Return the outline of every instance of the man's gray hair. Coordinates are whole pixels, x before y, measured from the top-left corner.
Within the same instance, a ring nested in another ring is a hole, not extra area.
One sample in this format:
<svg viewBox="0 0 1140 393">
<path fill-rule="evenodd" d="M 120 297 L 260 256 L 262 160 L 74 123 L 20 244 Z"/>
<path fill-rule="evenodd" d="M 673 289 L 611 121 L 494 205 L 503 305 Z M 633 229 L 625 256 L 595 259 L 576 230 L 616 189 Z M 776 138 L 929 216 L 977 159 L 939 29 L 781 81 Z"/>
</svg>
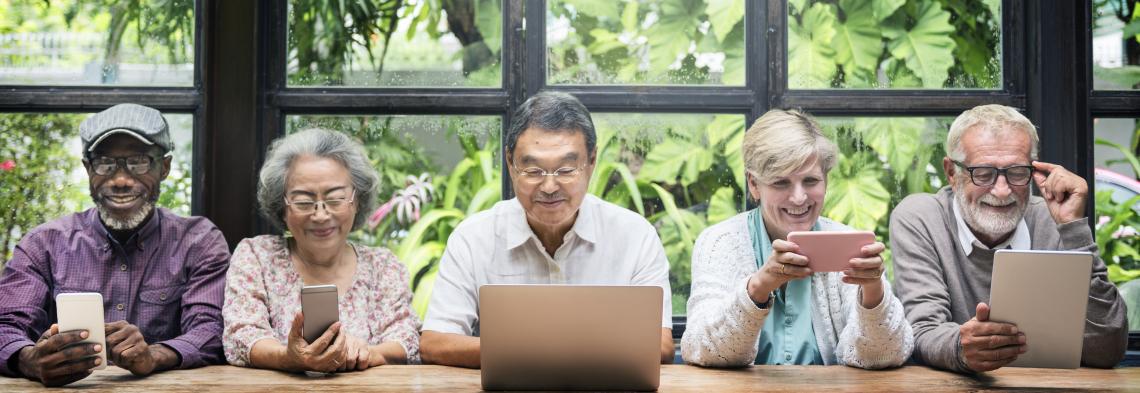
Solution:
<svg viewBox="0 0 1140 393">
<path fill-rule="evenodd" d="M 375 202 L 379 176 L 369 160 L 362 145 L 343 133 L 317 128 L 311 128 L 279 138 L 271 144 L 264 163 L 260 171 L 257 195 L 261 215 L 280 230 L 288 230 L 284 221 L 285 209 L 286 185 L 292 164 L 300 157 L 305 155 L 332 159 L 343 165 L 349 172 L 354 192 L 354 202 L 357 207 L 352 229 L 356 230 L 363 225 Z"/>
<path fill-rule="evenodd" d="M 558 92 L 541 92 L 525 101 L 515 112 L 505 138 L 506 157 L 513 160 L 513 154 L 519 138 L 524 131 L 532 127 L 555 132 L 565 131 L 580 132 L 584 134 L 588 154 L 593 155 L 596 145 L 596 133 L 592 119 L 586 107 L 576 98 L 570 94 Z"/>
<path fill-rule="evenodd" d="M 1006 129 L 1015 129 L 1024 132 L 1031 140 L 1030 158 L 1036 160 L 1038 156 L 1039 137 L 1036 128 L 1031 121 L 1012 107 L 994 104 L 976 106 L 964 112 L 955 119 L 950 128 L 946 141 L 945 150 L 951 159 L 961 162 L 966 161 L 965 153 L 960 144 L 962 138 L 966 131 L 979 127 L 978 130 L 993 133 L 1001 132 Z"/>
</svg>

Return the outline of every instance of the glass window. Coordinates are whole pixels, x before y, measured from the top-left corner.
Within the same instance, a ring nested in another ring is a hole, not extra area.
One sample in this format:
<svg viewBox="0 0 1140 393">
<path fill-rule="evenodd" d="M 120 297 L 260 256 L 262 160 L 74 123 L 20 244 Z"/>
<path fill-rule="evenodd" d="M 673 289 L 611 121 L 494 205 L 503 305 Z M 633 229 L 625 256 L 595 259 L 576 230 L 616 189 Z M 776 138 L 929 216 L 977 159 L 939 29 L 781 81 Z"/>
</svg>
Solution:
<svg viewBox="0 0 1140 393">
<path fill-rule="evenodd" d="M 1095 175 L 1094 183 L 1096 216 L 1095 235 L 1100 254 L 1107 266 L 1109 279 L 1118 286 L 1127 305 L 1130 330 L 1135 331 L 1140 330 L 1140 279 L 1140 229 L 1140 162 L 1137 158 L 1140 151 L 1140 119 L 1128 118 L 1094 118 L 1094 135 L 1097 144 L 1094 149 Z"/>
<path fill-rule="evenodd" d="M 0 217 L 0 261 L 7 261 L 20 238 L 32 228 L 66 214 L 82 211 L 94 206 L 89 193 L 88 178 L 82 163 L 82 146 L 78 133 L 79 125 L 89 114 L 33 113 L 0 113 L 0 169 L 0 184 L 4 184 L 4 192 L 0 194 L 0 206 L 6 207 Z M 169 124 L 175 149 L 171 172 L 162 183 L 158 206 L 168 208 L 183 216 L 190 215 L 192 152 L 192 115 L 176 114 L 165 114 Z"/>
<path fill-rule="evenodd" d="M 946 154 L 943 146 L 952 118 L 898 117 L 872 117 L 838 118 L 818 118 L 825 132 L 839 147 L 840 156 L 835 166 L 828 175 L 828 188 L 822 215 L 857 229 L 875 232 L 877 239 L 888 246 L 883 255 L 889 277 L 893 278 L 888 228 L 890 211 L 905 197 L 912 193 L 933 193 L 948 184 L 940 162 Z"/>
<path fill-rule="evenodd" d="M 288 49 L 287 77 L 289 86 L 361 86 L 501 87 L 502 0 L 418 1 L 400 1 L 396 0 L 331 2 L 307 0 L 288 1 L 287 41 Z"/>
<path fill-rule="evenodd" d="M 438 261 L 452 231 L 465 217 L 489 208 L 501 199 L 502 184 L 499 136 L 501 129 L 501 118 L 497 116 L 332 116 L 300 115 L 287 117 L 287 131 L 292 132 L 312 127 L 319 127 L 347 133 L 362 142 L 381 177 L 376 204 L 365 225 L 351 235 L 352 242 L 389 248 L 410 271 L 413 294 L 413 308 L 423 318 L 438 270 Z"/>
<path fill-rule="evenodd" d="M 1002 85 L 1001 22 L 1001 0 L 948 1 L 934 0 L 900 1 L 840 0 L 792 0 L 787 2 L 788 19 L 787 48 L 788 88 L 795 89 L 857 88 L 888 89 L 998 89 Z"/>
<path fill-rule="evenodd" d="M 698 235 L 706 228 L 744 210 L 744 178 L 740 149 L 745 120 L 743 115 L 593 113 L 597 131 L 598 160 L 588 191 L 601 198 L 642 214 L 657 228 L 670 263 L 673 314 L 685 315 L 690 286 L 692 248 Z"/>
<path fill-rule="evenodd" d="M 744 85 L 745 80 L 744 47 L 744 1 L 640 0 L 605 1 L 579 0 L 550 0 L 547 11 L 548 76 L 550 84 Z"/>
<path fill-rule="evenodd" d="M 119 85 L 142 86 L 189 86 L 193 84 L 194 64 L 194 0 L 162 1 L 147 0 L 115 3 L 69 0 L 43 1 L 7 0 L 0 2 L 0 84 L 17 85 Z"/>
<path fill-rule="evenodd" d="M 1093 10 L 1092 14 L 1093 80 L 1094 88 L 1100 90 L 1127 90 L 1140 88 L 1140 15 L 1140 7 L 1132 7 L 1136 2 L 1096 0 L 1092 2 Z"/>
</svg>

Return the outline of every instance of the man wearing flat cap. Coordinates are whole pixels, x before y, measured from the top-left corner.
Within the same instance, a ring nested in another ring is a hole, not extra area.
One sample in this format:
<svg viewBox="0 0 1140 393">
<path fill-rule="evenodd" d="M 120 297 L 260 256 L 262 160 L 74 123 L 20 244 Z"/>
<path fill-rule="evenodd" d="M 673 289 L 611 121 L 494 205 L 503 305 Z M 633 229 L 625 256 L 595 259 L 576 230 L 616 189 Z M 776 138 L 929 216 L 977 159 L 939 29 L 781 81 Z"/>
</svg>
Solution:
<svg viewBox="0 0 1140 393">
<path fill-rule="evenodd" d="M 170 172 L 173 146 L 166 121 L 158 110 L 136 104 L 120 104 L 87 118 L 80 127 L 85 167 L 95 208 L 65 216 L 32 229 L 21 240 L 0 276 L 0 369 L 0 374 L 39 381 L 46 386 L 60 386 L 83 379 L 102 361 L 98 354 L 104 350 L 109 362 L 140 376 L 167 369 L 196 367 L 222 361 L 221 328 L 221 310 L 229 252 L 222 234 L 207 218 L 179 216 L 164 208 L 156 208 L 161 182 Z M 90 334 L 85 331 L 60 331 L 56 321 L 56 294 L 95 291 L 103 296 L 106 346 L 81 342 Z"/>
</svg>

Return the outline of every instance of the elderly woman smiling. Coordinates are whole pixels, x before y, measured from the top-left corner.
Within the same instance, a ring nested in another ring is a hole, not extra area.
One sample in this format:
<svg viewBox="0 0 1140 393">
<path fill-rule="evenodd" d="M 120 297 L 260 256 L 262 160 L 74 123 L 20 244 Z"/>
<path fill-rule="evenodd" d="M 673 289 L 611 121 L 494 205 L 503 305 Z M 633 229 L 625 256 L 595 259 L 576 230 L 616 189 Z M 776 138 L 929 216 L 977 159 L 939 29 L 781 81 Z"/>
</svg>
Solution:
<svg viewBox="0 0 1140 393">
<path fill-rule="evenodd" d="M 374 200 L 378 178 L 360 145 L 341 133 L 311 128 L 274 141 L 261 170 L 258 195 L 262 215 L 280 229 L 287 230 L 292 236 L 266 235 L 245 239 L 235 249 L 229 270 L 223 310 L 224 324 L 223 344 L 227 360 L 233 365 L 293 371 L 337 371 L 360 370 L 389 363 L 405 363 L 418 361 L 419 321 L 411 311 L 407 270 L 388 250 L 351 244 L 347 240 L 348 233 L 363 224 L 365 215 Z M 302 337 L 303 318 L 300 300 L 301 286 L 335 284 L 338 291 L 340 319 L 311 344 Z"/>
<path fill-rule="evenodd" d="M 820 216 L 826 191 L 827 174 L 836 161 L 837 149 L 811 117 L 798 111 L 772 110 L 760 118 L 744 136 L 743 147 L 748 193 L 760 206 L 708 228 L 697 239 L 692 258 L 692 284 L 688 307 L 688 323 L 680 345 L 684 361 L 703 366 L 740 366 L 752 364 L 838 364 L 870 369 L 902 365 L 913 349 L 912 331 L 899 300 L 891 293 L 888 282 L 882 276 L 881 242 L 863 247 L 863 257 L 852 259 L 847 272 L 813 273 L 807 266 L 807 257 L 797 254 L 798 246 L 785 239 L 791 231 L 850 231 L 848 227 Z"/>
</svg>

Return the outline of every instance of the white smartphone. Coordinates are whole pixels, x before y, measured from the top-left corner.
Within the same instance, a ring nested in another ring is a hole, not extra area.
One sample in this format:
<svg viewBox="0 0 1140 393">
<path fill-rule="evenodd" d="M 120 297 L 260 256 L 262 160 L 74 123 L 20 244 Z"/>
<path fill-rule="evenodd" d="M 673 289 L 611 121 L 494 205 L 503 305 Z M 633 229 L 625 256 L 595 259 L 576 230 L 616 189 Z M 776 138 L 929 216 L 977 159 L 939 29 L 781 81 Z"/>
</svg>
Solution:
<svg viewBox="0 0 1140 393">
<path fill-rule="evenodd" d="M 315 286 L 304 286 L 301 293 L 302 311 L 304 320 L 303 331 L 303 336 L 307 342 L 311 343 L 321 336 L 330 326 L 339 320 L 338 299 L 338 291 L 336 285 L 317 285 Z"/>
<path fill-rule="evenodd" d="M 79 330 L 87 330 L 89 334 L 87 339 L 81 342 L 102 345 L 102 350 L 96 354 L 102 359 L 101 363 L 94 369 L 105 369 L 107 362 L 106 353 L 107 347 L 105 337 L 103 299 L 100 293 L 63 293 L 57 295 L 55 299 L 56 303 L 57 319 L 60 332 Z"/>
</svg>

